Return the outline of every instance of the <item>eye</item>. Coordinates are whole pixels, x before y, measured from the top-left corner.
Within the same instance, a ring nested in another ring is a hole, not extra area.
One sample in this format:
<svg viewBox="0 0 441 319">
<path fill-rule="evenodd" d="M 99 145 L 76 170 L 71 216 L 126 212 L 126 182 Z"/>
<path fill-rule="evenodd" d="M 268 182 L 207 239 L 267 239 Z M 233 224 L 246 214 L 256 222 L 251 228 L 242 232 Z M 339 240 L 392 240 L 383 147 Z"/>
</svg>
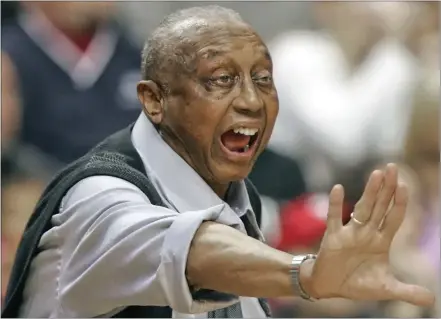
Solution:
<svg viewBox="0 0 441 319">
<path fill-rule="evenodd" d="M 253 76 L 253 81 L 257 82 L 258 84 L 267 85 L 271 85 L 273 82 L 273 78 L 271 74 L 267 71 L 263 72 L 261 72 Z"/>
<path fill-rule="evenodd" d="M 266 76 L 265 76 L 258 79 L 259 82 L 267 83 L 271 83 L 272 81 L 272 76 L 270 75 Z"/>
<path fill-rule="evenodd" d="M 234 84 L 236 80 L 236 77 L 231 75 L 226 74 L 222 74 L 218 76 L 212 76 L 210 79 L 210 83 L 219 86 L 224 87 L 228 87 Z"/>
</svg>

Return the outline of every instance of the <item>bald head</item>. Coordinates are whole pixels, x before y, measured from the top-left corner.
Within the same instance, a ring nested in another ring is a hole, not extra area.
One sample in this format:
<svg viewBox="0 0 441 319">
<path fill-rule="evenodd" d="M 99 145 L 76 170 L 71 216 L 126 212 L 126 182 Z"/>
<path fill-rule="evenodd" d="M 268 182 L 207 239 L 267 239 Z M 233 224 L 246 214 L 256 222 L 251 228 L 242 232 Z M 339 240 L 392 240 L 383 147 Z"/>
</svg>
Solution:
<svg viewBox="0 0 441 319">
<path fill-rule="evenodd" d="M 157 83 L 166 94 L 169 90 L 169 81 L 178 74 L 185 72 L 191 72 L 194 67 L 194 62 L 196 55 L 198 42 L 205 36 L 213 34 L 218 34 L 236 28 L 250 28 L 248 24 L 242 19 L 238 13 L 233 10 L 213 5 L 214 6 L 196 7 L 181 10 L 167 16 L 153 32 L 151 36 L 145 44 L 142 55 L 142 76 L 144 80 L 151 80 Z"/>
</svg>

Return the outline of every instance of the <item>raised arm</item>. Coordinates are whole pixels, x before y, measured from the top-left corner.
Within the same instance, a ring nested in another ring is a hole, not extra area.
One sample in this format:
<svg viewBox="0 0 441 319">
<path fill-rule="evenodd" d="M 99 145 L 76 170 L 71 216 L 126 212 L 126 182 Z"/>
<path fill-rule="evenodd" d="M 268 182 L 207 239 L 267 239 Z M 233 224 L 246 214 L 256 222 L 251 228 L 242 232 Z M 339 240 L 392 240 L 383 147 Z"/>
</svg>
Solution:
<svg viewBox="0 0 441 319">
<path fill-rule="evenodd" d="M 398 173 L 396 165 L 390 163 L 385 171 L 374 171 L 370 177 L 362 197 L 356 206 L 352 219 L 348 225 L 342 226 L 342 213 L 344 193 L 342 186 L 335 186 L 331 192 L 328 213 L 327 230 L 316 260 L 309 260 L 300 265 L 300 285 L 308 295 L 318 298 L 329 298 L 338 297 L 357 300 L 400 300 L 424 306 L 433 304 L 433 294 L 421 287 L 400 282 L 393 276 L 389 262 L 389 250 L 392 241 L 403 220 L 407 205 L 407 186 L 398 183 Z M 223 225 L 207 222 L 202 225 L 196 233 L 188 258 L 187 269 L 189 281 L 197 287 L 212 289 L 244 296 L 274 297 L 293 295 L 293 279 L 290 275 L 292 256 L 271 248 Z"/>
<path fill-rule="evenodd" d="M 114 177 L 98 176 L 88 178 L 75 185 L 64 198 L 60 213 L 53 217 L 54 231 L 58 237 L 44 236 L 41 245 L 51 245 L 51 239 L 61 243 L 60 250 L 62 260 L 59 281 L 57 316 L 84 316 L 110 315 L 120 307 L 135 305 L 169 306 L 180 313 L 200 313 L 224 307 L 238 301 L 237 296 L 259 296 L 263 297 L 292 295 L 289 271 L 292 257 L 286 253 L 278 251 L 242 233 L 239 226 L 241 222 L 238 216 L 225 210 L 223 204 L 203 211 L 178 213 L 172 210 L 152 205 L 144 194 L 132 184 Z M 36 257 L 42 274 L 47 265 Z M 220 291 L 205 295 L 207 289 Z M 196 293 L 197 287 L 204 288 Z M 84 312 L 76 314 L 78 309 Z"/>
<path fill-rule="evenodd" d="M 64 317 L 90 317 L 110 314 L 118 308 L 133 305 L 168 306 L 181 313 L 204 312 L 237 301 L 235 296 L 223 295 L 221 301 L 208 303 L 193 299 L 185 274 L 186 261 L 193 235 L 204 221 L 222 219 L 237 227 L 238 220 L 230 219 L 225 215 L 223 204 L 204 211 L 178 213 L 168 209 L 152 205 L 147 197 L 135 186 L 118 178 L 103 176 L 96 176 L 82 180 L 71 189 L 64 198 L 60 212 L 53 217 L 54 231 L 59 237 L 43 236 L 41 245 L 50 245 L 53 240 L 60 244 L 61 260 L 61 267 L 59 276 L 58 305 L 55 316 Z M 43 274 L 45 265 L 36 260 L 40 267 Z M 82 313 L 72 312 L 81 309 Z"/>
<path fill-rule="evenodd" d="M 240 219 L 220 205 L 203 211 L 178 213 L 168 209 L 151 205 L 145 195 L 130 183 L 111 177 L 91 177 L 77 184 L 66 196 L 61 213 L 54 216 L 55 232 L 60 236 L 62 259 L 59 281 L 59 316 L 95 316 L 109 313 L 117 308 L 132 305 L 169 305 L 176 311 L 183 313 L 198 313 L 224 307 L 237 301 L 237 296 L 275 297 L 294 295 L 290 271 L 292 256 L 269 247 L 239 231 Z M 305 261 L 300 268 L 300 283 L 304 290 L 313 297 L 322 298 L 339 297 L 362 300 L 382 300 L 397 299 L 421 305 L 432 305 L 434 296 L 424 288 L 399 282 L 392 275 L 388 261 L 390 243 L 402 220 L 407 201 L 406 187 L 397 183 L 397 169 L 391 164 L 386 172 L 377 171 L 372 174 L 363 196 L 356 208 L 353 220 L 346 226 L 341 225 L 341 211 L 344 191 L 339 185 L 331 191 L 327 231 L 316 261 Z M 218 291 L 207 298 L 201 289 Z M 83 313 L 71 313 L 69 309 L 82 309 Z M 388 209 L 391 200 L 395 203 Z"/>
</svg>

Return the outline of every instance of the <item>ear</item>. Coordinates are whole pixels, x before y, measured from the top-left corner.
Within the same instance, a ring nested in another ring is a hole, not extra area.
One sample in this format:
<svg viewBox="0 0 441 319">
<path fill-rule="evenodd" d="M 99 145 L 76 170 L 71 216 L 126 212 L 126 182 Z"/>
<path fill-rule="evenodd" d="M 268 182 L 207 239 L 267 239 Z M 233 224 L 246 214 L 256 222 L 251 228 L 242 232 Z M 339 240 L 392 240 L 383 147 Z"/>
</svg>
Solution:
<svg viewBox="0 0 441 319">
<path fill-rule="evenodd" d="M 146 81 L 144 80 L 137 83 L 137 90 L 138 98 L 142 105 L 145 113 L 150 119 L 154 124 L 160 124 L 163 119 L 163 99 L 161 91 L 156 83 L 150 80 Z"/>
</svg>

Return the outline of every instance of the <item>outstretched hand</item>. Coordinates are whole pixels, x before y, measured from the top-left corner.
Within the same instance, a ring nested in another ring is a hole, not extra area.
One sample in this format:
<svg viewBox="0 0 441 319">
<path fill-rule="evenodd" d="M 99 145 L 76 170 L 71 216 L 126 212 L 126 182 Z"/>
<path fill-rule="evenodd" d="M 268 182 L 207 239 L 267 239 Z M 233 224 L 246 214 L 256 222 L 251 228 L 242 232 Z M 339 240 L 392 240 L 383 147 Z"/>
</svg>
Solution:
<svg viewBox="0 0 441 319">
<path fill-rule="evenodd" d="M 341 185 L 336 186 L 331 190 L 327 224 L 327 230 L 322 242 L 317 258 L 312 268 L 311 283 L 306 287 L 311 296 L 318 298 L 327 298 L 338 297 L 356 300 L 400 300 L 420 306 L 431 306 L 434 302 L 434 295 L 424 287 L 402 283 L 394 277 L 389 262 L 389 252 L 392 241 L 404 218 L 408 199 L 407 186 L 398 182 L 398 170 L 395 164 L 389 164 L 384 172 L 377 170 L 372 173 L 367 183 L 363 195 L 356 205 L 351 221 L 343 227 L 342 220 L 342 214 L 344 191 Z"/>
</svg>

